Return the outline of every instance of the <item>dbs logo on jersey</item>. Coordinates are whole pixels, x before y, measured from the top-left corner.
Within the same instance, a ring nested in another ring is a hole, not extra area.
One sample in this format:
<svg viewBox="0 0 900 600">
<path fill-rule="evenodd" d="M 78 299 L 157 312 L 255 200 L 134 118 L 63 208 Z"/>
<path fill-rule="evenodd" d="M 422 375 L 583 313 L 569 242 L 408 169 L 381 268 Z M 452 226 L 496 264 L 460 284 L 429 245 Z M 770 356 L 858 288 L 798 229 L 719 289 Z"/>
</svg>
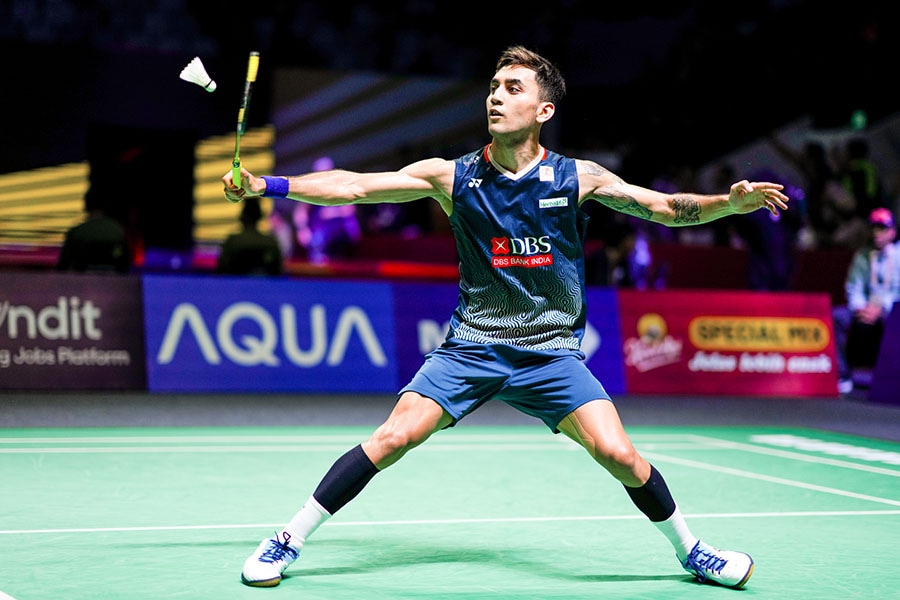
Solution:
<svg viewBox="0 0 900 600">
<path fill-rule="evenodd" d="M 495 237 L 491 239 L 492 253 L 492 264 L 493 268 L 524 267 L 528 268 L 552 265 L 553 261 L 552 248 L 548 236 L 533 237 L 529 236 L 524 238 Z"/>
</svg>

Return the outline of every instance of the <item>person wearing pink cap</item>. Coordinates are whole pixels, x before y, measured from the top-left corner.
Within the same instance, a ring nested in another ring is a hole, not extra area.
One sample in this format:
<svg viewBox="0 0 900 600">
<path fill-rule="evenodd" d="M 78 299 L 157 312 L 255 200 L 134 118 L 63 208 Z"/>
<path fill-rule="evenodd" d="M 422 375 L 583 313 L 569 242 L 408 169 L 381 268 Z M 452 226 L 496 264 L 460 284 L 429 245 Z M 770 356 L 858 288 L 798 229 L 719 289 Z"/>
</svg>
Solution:
<svg viewBox="0 0 900 600">
<path fill-rule="evenodd" d="M 889 209 L 881 207 L 871 211 L 868 220 L 871 230 L 871 237 L 868 243 L 856 251 L 852 259 L 845 282 L 847 305 L 835 306 L 833 313 L 840 393 L 847 394 L 853 390 L 852 368 L 855 358 L 855 349 L 868 350 L 869 362 L 877 356 L 885 321 L 894 304 L 900 297 L 900 245 L 896 240 L 896 225 L 894 216 Z"/>
</svg>

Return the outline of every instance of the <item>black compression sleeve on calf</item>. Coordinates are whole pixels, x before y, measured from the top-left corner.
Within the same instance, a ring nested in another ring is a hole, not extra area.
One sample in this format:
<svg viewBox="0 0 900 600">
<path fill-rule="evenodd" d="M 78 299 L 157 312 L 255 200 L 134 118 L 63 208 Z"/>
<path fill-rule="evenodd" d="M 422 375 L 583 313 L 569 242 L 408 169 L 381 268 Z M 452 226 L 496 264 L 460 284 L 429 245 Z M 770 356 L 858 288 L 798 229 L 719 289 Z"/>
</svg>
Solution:
<svg viewBox="0 0 900 600">
<path fill-rule="evenodd" d="M 624 486 L 634 504 L 653 522 L 665 521 L 674 513 L 676 506 L 666 483 L 660 473 L 651 464 L 651 473 L 649 479 L 643 486 L 636 488 Z"/>
<path fill-rule="evenodd" d="M 314 498 L 329 514 L 333 515 L 341 508 L 355 497 L 379 471 L 364 452 L 359 444 L 335 461 L 331 468 L 326 474 L 313 494 Z"/>
</svg>

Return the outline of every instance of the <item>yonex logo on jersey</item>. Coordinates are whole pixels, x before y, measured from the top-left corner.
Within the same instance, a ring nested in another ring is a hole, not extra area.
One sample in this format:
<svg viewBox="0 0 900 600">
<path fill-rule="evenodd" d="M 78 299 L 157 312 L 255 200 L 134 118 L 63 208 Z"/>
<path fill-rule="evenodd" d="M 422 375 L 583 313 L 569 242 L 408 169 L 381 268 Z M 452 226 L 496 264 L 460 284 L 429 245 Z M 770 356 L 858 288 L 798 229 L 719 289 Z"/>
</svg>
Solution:
<svg viewBox="0 0 900 600">
<path fill-rule="evenodd" d="M 539 167 L 539 177 L 540 181 L 545 182 L 550 182 L 554 181 L 554 174 L 553 167 L 547 165 L 543 165 Z"/>
<path fill-rule="evenodd" d="M 469 180 L 467 187 L 472 188 L 479 188 L 483 180 L 479 178 L 474 178 Z"/>
<path fill-rule="evenodd" d="M 564 197 L 559 197 L 557 198 L 545 198 L 539 200 L 539 206 L 541 209 L 567 206 L 568 202 L 568 199 Z"/>
</svg>

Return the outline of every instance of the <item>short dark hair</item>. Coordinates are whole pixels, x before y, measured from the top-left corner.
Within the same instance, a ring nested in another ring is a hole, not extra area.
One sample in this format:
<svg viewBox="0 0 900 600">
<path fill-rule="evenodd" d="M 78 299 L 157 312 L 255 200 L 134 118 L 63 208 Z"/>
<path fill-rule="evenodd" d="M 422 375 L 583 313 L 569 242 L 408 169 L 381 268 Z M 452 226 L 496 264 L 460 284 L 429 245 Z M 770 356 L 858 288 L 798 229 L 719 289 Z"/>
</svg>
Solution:
<svg viewBox="0 0 900 600">
<path fill-rule="evenodd" d="M 564 96 L 566 92 L 566 86 L 565 81 L 560 71 L 552 62 L 540 55 L 520 45 L 509 46 L 500 56 L 496 66 L 495 72 L 507 67 L 520 66 L 533 70 L 536 76 L 536 80 L 540 88 L 541 100 L 557 104 Z"/>
</svg>

